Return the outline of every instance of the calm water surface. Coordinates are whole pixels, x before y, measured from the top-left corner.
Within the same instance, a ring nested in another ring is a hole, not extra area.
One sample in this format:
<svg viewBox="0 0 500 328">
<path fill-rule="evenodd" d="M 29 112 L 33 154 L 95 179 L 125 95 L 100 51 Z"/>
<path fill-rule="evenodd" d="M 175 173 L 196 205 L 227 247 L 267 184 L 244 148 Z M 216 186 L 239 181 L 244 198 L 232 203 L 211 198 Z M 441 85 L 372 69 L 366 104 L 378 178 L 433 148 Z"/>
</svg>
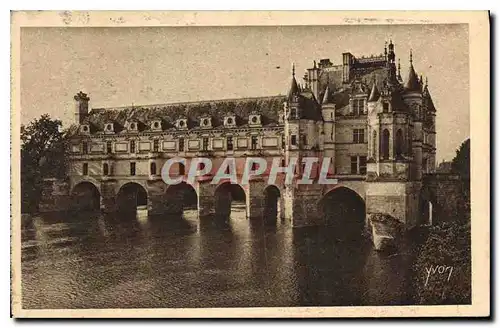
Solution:
<svg viewBox="0 0 500 328">
<path fill-rule="evenodd" d="M 270 224 L 246 219 L 242 205 L 233 209 L 230 222 L 200 221 L 196 218 L 196 211 L 186 212 L 184 219 L 168 218 L 148 218 L 142 213 L 132 216 L 105 216 L 101 214 L 56 215 L 36 216 L 23 220 L 22 237 L 22 284 L 24 308 L 87 308 L 196 307 L 249 307 L 337 305 L 388 305 L 409 303 L 409 276 L 410 256 L 405 252 L 389 255 L 375 252 L 369 243 L 363 240 L 346 239 L 330 228 L 315 228 L 293 229 L 285 222 Z"/>
</svg>

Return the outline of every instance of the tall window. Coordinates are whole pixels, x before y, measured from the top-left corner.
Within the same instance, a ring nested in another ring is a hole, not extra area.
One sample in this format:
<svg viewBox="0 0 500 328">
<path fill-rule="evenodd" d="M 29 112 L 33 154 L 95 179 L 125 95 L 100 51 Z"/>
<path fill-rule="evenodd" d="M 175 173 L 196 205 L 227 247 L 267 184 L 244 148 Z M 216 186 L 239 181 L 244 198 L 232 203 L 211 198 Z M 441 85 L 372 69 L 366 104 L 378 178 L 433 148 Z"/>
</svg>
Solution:
<svg viewBox="0 0 500 328">
<path fill-rule="evenodd" d="M 290 111 L 290 118 L 295 119 L 297 115 L 296 114 L 296 110 L 295 108 L 291 108 Z"/>
<path fill-rule="evenodd" d="M 159 141 L 158 139 L 154 139 L 153 142 L 153 150 L 154 152 L 158 152 L 159 150 Z"/>
<path fill-rule="evenodd" d="M 88 163 L 83 163 L 82 172 L 83 175 L 88 175 Z"/>
<path fill-rule="evenodd" d="M 209 139 L 208 137 L 204 137 L 203 140 L 203 148 L 201 148 L 205 151 L 209 150 L 208 149 Z"/>
<path fill-rule="evenodd" d="M 108 176 L 109 174 L 109 167 L 108 163 L 103 163 L 103 174 L 104 176 Z"/>
<path fill-rule="evenodd" d="M 353 99 L 352 101 L 353 111 L 353 115 L 362 115 L 364 112 L 364 99 Z"/>
<path fill-rule="evenodd" d="M 135 162 L 131 162 L 130 165 L 130 174 L 131 176 L 135 176 L 136 174 L 136 164 Z"/>
<path fill-rule="evenodd" d="M 182 138 L 181 137 L 178 141 L 179 151 L 184 151 L 184 139 Z"/>
<path fill-rule="evenodd" d="M 285 149 L 285 137 L 283 134 L 281 137 L 281 145 L 282 149 Z"/>
<path fill-rule="evenodd" d="M 302 139 L 302 143 L 303 145 L 307 145 L 307 136 L 304 134 L 301 135 Z"/>
<path fill-rule="evenodd" d="M 88 152 L 88 144 L 85 140 L 82 144 L 82 150 L 83 154 L 87 154 Z"/>
<path fill-rule="evenodd" d="M 297 137 L 296 135 L 292 135 L 291 138 L 291 145 L 292 145 L 296 146 L 297 144 Z"/>
<path fill-rule="evenodd" d="M 382 139 L 381 150 L 382 154 L 381 154 L 383 159 L 388 159 L 389 157 L 389 146 L 390 134 L 388 130 L 386 129 L 383 130 Z"/>
<path fill-rule="evenodd" d="M 364 129 L 354 129 L 353 132 L 353 143 L 364 143 Z"/>
<path fill-rule="evenodd" d="M 156 175 L 157 173 L 157 167 L 155 162 L 151 162 L 150 165 L 150 174 L 152 175 Z"/>
<path fill-rule="evenodd" d="M 358 157 L 356 156 L 351 156 L 351 174 L 357 174 L 358 172 Z"/>
<path fill-rule="evenodd" d="M 402 156 L 403 152 L 403 147 L 404 143 L 402 130 L 401 129 L 398 129 L 397 133 L 396 131 L 396 137 L 395 154 L 396 158 L 400 158 Z"/>
<path fill-rule="evenodd" d="M 372 156 L 375 158 L 377 158 L 377 151 L 378 147 L 377 136 L 377 131 L 375 130 L 373 131 L 372 150 Z"/>
<path fill-rule="evenodd" d="M 178 163 L 178 174 L 180 175 L 184 175 L 185 173 L 185 165 L 182 163 Z"/>
<path fill-rule="evenodd" d="M 106 151 L 108 154 L 112 153 L 112 143 L 111 141 L 107 141 L 106 144 Z"/>
<path fill-rule="evenodd" d="M 233 149 L 233 140 L 232 136 L 228 136 L 227 139 L 227 150 L 228 150 L 232 151 Z"/>
<path fill-rule="evenodd" d="M 136 145 L 135 140 L 131 140 L 130 143 L 130 151 L 131 153 L 135 153 L 136 151 Z"/>
<path fill-rule="evenodd" d="M 251 136 L 251 149 L 253 150 L 257 149 L 257 136 Z"/>
</svg>

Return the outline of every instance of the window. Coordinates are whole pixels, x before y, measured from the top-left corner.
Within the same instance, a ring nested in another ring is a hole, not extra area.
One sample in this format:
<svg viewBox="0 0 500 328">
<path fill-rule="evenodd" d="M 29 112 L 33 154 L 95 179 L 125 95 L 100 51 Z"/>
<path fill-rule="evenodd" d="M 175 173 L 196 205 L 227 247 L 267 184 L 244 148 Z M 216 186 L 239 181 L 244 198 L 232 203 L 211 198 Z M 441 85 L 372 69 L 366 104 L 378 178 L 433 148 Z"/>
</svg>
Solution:
<svg viewBox="0 0 500 328">
<path fill-rule="evenodd" d="M 301 135 L 302 139 L 302 143 L 303 145 L 307 145 L 307 136 L 304 134 Z"/>
<path fill-rule="evenodd" d="M 362 174 L 366 174 L 367 170 L 366 162 L 367 160 L 366 156 L 360 156 L 359 159 L 359 173 Z"/>
<path fill-rule="evenodd" d="M 296 135 L 292 135 L 291 138 L 291 144 L 295 146 L 297 145 L 297 137 Z"/>
<path fill-rule="evenodd" d="M 356 156 L 351 156 L 351 174 L 357 174 L 358 170 L 358 160 L 357 162 L 358 157 Z"/>
<path fill-rule="evenodd" d="M 135 123 L 131 123 L 130 125 L 130 129 L 133 130 L 135 129 Z"/>
<path fill-rule="evenodd" d="M 290 118 L 296 118 L 297 114 L 296 116 L 296 110 L 297 109 L 294 108 L 290 109 Z"/>
<path fill-rule="evenodd" d="M 251 149 L 255 150 L 256 148 L 257 150 L 257 136 L 251 136 Z"/>
<path fill-rule="evenodd" d="M 253 116 L 251 120 L 253 124 L 254 123 L 257 123 L 258 119 L 256 116 Z"/>
<path fill-rule="evenodd" d="M 203 140 L 203 148 L 201 148 L 205 151 L 209 150 L 208 149 L 209 139 L 208 137 L 204 137 Z"/>
<path fill-rule="evenodd" d="M 251 168 L 252 171 L 255 171 L 259 168 L 258 163 L 253 162 Z"/>
<path fill-rule="evenodd" d="M 227 150 L 231 150 L 229 151 L 233 150 L 233 139 L 230 135 L 228 138 L 227 136 Z"/>
<path fill-rule="evenodd" d="M 135 176 L 136 174 L 136 164 L 135 162 L 131 162 L 130 165 L 130 174 L 131 176 Z"/>
<path fill-rule="evenodd" d="M 351 174 L 366 174 L 367 169 L 366 164 L 367 159 L 366 156 L 351 156 Z"/>
<path fill-rule="evenodd" d="M 233 125 L 233 120 L 230 116 L 228 119 L 227 117 L 227 124 L 231 125 L 232 123 Z"/>
<path fill-rule="evenodd" d="M 180 175 L 184 175 L 185 173 L 185 165 L 182 163 L 178 163 L 178 174 Z"/>
<path fill-rule="evenodd" d="M 84 141 L 82 144 L 82 150 L 83 154 L 87 154 L 88 152 L 88 143 Z"/>
<path fill-rule="evenodd" d="M 112 143 L 111 141 L 107 141 L 106 144 L 106 151 L 108 154 L 112 153 Z"/>
<path fill-rule="evenodd" d="M 88 175 L 88 163 L 83 163 L 82 171 L 83 175 Z"/>
<path fill-rule="evenodd" d="M 106 163 L 104 163 L 103 166 L 103 174 L 104 176 L 108 176 L 109 174 L 109 165 Z"/>
<path fill-rule="evenodd" d="M 398 129 L 398 131 L 396 133 L 395 157 L 398 158 L 402 157 L 403 151 L 403 147 L 404 143 L 402 130 L 400 129 Z"/>
<path fill-rule="evenodd" d="M 160 125 L 159 122 L 154 122 L 154 127 L 155 129 L 159 128 Z"/>
<path fill-rule="evenodd" d="M 388 130 L 386 129 L 385 128 L 382 135 L 381 150 L 381 155 L 383 159 L 388 159 L 389 157 L 389 144 L 390 134 Z"/>
<path fill-rule="evenodd" d="M 201 162 L 198 164 L 198 170 L 203 170 L 205 167 L 205 163 Z"/>
<path fill-rule="evenodd" d="M 204 127 L 205 126 L 208 126 L 209 122 L 208 119 L 203 119 L 202 123 Z"/>
<path fill-rule="evenodd" d="M 353 143 L 364 143 L 364 129 L 354 129 L 353 132 Z"/>
<path fill-rule="evenodd" d="M 285 149 L 285 137 L 283 134 L 281 137 L 281 145 L 282 149 Z"/>
<path fill-rule="evenodd" d="M 154 152 L 158 152 L 159 150 L 159 141 L 158 139 L 154 139 L 153 142 L 153 150 Z"/>
<path fill-rule="evenodd" d="M 157 169 L 156 164 L 155 162 L 151 162 L 150 165 L 150 174 L 152 175 L 156 175 L 156 173 Z"/>
<path fill-rule="evenodd" d="M 384 102 L 383 105 L 383 112 L 386 113 L 389 111 L 389 104 L 386 102 Z"/>
<path fill-rule="evenodd" d="M 184 127 L 185 125 L 185 124 L 184 120 L 180 120 L 178 124 L 180 128 L 181 127 Z"/>
<path fill-rule="evenodd" d="M 135 153 L 136 151 L 136 145 L 135 140 L 131 140 L 130 143 L 130 151 L 131 153 Z"/>
<path fill-rule="evenodd" d="M 184 151 L 184 139 L 182 138 L 180 138 L 178 142 L 179 144 L 178 143 L 179 148 L 179 151 Z"/>
<path fill-rule="evenodd" d="M 353 115 L 362 115 L 364 112 L 364 99 L 353 99 L 352 101 Z"/>
</svg>

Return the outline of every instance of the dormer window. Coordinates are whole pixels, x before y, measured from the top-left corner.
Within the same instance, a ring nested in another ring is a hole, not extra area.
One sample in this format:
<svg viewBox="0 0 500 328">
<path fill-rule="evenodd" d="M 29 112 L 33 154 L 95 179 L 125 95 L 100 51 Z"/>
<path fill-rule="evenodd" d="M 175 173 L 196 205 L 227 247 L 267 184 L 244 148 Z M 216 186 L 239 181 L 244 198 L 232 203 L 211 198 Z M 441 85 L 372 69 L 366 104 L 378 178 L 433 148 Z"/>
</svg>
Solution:
<svg viewBox="0 0 500 328">
<path fill-rule="evenodd" d="M 128 130 L 131 131 L 136 131 L 138 130 L 138 126 L 137 122 L 129 122 L 128 126 Z"/>
<path fill-rule="evenodd" d="M 205 128 L 211 128 L 212 126 L 211 118 L 209 117 L 202 117 L 200 120 L 200 127 Z"/>
<path fill-rule="evenodd" d="M 389 103 L 385 101 L 383 103 L 383 112 L 385 113 L 389 112 Z"/>
<path fill-rule="evenodd" d="M 364 110 L 365 104 L 364 98 L 355 98 L 353 99 L 352 100 L 352 111 L 353 115 L 362 115 L 364 114 Z"/>
<path fill-rule="evenodd" d="M 228 114 L 224 119 L 224 126 L 228 127 L 232 127 L 236 126 L 236 116 L 235 118 L 234 114 Z"/>
<path fill-rule="evenodd" d="M 249 116 L 249 125 L 252 126 L 260 126 L 261 124 L 261 115 L 259 114 L 253 114 Z"/>
<path fill-rule="evenodd" d="M 159 120 L 155 120 L 151 122 L 151 129 L 154 130 L 161 130 L 162 128 L 161 121 Z"/>
<path fill-rule="evenodd" d="M 80 130 L 81 133 L 86 134 L 90 133 L 90 129 L 89 125 L 81 125 Z"/>
<path fill-rule="evenodd" d="M 186 118 L 182 118 L 177 120 L 176 125 L 177 129 L 184 130 L 188 128 L 187 120 Z"/>
<path fill-rule="evenodd" d="M 104 127 L 105 132 L 111 133 L 114 132 L 114 127 L 113 123 L 108 123 L 106 124 L 105 125 L 105 129 Z"/>
</svg>

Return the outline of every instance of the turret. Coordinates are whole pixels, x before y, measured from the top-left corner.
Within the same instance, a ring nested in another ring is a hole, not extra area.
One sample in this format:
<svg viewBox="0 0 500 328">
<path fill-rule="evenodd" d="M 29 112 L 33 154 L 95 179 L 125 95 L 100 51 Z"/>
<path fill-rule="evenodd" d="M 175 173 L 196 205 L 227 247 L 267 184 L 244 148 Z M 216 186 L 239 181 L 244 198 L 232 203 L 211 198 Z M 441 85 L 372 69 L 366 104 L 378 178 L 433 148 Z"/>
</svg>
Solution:
<svg viewBox="0 0 500 328">
<path fill-rule="evenodd" d="M 395 63 L 395 59 L 394 44 L 393 45 L 392 41 L 391 39 L 388 48 L 388 52 L 387 59 L 389 63 Z"/>
</svg>

